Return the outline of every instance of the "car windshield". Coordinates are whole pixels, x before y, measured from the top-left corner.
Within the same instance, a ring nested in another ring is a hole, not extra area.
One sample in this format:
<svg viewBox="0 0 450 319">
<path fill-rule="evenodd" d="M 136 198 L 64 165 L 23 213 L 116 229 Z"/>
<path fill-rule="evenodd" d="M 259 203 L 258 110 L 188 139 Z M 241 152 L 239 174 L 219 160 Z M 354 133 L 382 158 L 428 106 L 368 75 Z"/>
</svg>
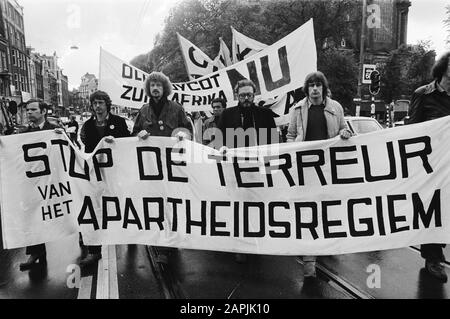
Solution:
<svg viewBox="0 0 450 319">
<path fill-rule="evenodd" d="M 354 130 L 357 134 L 362 134 L 380 130 L 382 129 L 378 123 L 372 120 L 366 120 L 362 119 L 360 120 L 353 120 L 352 119 L 351 124 Z"/>
</svg>

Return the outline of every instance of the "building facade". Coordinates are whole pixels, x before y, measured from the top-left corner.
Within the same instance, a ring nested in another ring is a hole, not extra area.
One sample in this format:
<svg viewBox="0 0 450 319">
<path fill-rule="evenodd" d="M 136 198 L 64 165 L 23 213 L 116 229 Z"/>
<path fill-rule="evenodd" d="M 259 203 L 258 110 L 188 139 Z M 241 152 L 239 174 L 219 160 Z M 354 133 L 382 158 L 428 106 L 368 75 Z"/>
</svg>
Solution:
<svg viewBox="0 0 450 319">
<path fill-rule="evenodd" d="M 29 58 L 26 47 L 24 26 L 23 7 L 15 0 L 0 0 L 0 4 L 1 8 L 5 34 L 7 42 L 7 57 L 9 69 L 8 70 L 11 75 L 10 82 L 10 95 L 15 100 L 21 101 L 22 92 L 30 93 L 29 68 L 28 62 Z"/>
<path fill-rule="evenodd" d="M 85 111 L 89 111 L 90 109 L 90 103 L 89 98 L 91 94 L 98 90 L 98 81 L 94 74 L 91 74 L 87 73 L 81 77 L 81 84 L 79 88 L 79 92 L 80 96 L 84 110 Z"/>
<path fill-rule="evenodd" d="M 0 95 L 3 97 L 7 97 L 11 96 L 10 87 L 12 74 L 8 59 L 9 46 L 5 28 L 4 17 L 3 11 L 4 6 L 2 3 L 0 6 Z"/>
<path fill-rule="evenodd" d="M 372 64 L 377 65 L 377 69 L 384 68 L 391 52 L 397 49 L 401 46 L 407 44 L 407 28 L 409 8 L 411 5 L 411 0 L 366 0 L 367 10 L 364 24 L 362 23 L 363 1 L 357 1 L 355 6 L 349 14 L 348 19 L 350 32 L 342 39 L 341 49 L 348 49 L 353 51 L 356 60 L 364 64 Z M 368 116 L 373 115 L 372 104 L 375 104 L 375 114 L 378 120 L 384 120 L 386 110 L 384 101 L 380 100 L 372 100 L 369 90 L 368 85 L 361 85 L 361 100 L 357 99 L 352 107 L 354 114 Z M 364 31 L 364 40 L 362 61 L 360 61 L 360 56 L 362 36 Z M 359 112 L 355 112 L 358 104 L 358 108 Z"/>
</svg>

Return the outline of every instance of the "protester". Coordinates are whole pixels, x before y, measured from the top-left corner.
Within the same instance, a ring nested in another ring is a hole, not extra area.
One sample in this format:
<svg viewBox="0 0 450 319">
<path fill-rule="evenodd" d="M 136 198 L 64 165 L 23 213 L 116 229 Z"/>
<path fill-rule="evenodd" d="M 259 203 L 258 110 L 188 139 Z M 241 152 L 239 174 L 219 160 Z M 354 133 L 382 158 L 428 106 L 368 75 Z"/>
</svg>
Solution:
<svg viewBox="0 0 450 319">
<path fill-rule="evenodd" d="M 352 134 L 345 124 L 343 107 L 337 101 L 333 100 L 328 96 L 329 88 L 328 82 L 325 76 L 322 72 L 318 71 L 307 75 L 303 86 L 306 96 L 305 98 L 293 106 L 293 110 L 290 115 L 290 121 L 287 134 L 287 142 L 293 142 L 322 140 L 332 138 L 339 135 L 344 139 L 350 138 Z M 304 268 L 304 277 L 316 277 L 316 256 L 303 256 Z"/>
<path fill-rule="evenodd" d="M 214 141 L 217 128 L 220 117 L 222 113 L 226 108 L 226 100 L 222 98 L 216 98 L 212 100 L 211 105 L 213 111 L 213 115 L 207 119 L 205 121 L 203 125 L 203 145 L 209 145 Z"/>
<path fill-rule="evenodd" d="M 144 90 L 146 94 L 150 99 L 149 104 L 145 104 L 139 111 L 135 123 L 133 130 L 133 135 L 137 135 L 141 139 L 147 139 L 150 135 L 155 136 L 163 136 L 170 137 L 177 132 L 187 138 L 193 133 L 191 131 L 192 127 L 182 106 L 175 101 L 171 101 L 167 98 L 171 93 L 171 82 L 167 76 L 160 72 L 152 72 L 146 79 L 144 83 Z M 169 255 L 175 251 L 175 249 L 166 247 L 155 247 L 156 255 L 156 260 L 158 263 L 167 264 L 169 259 Z"/>
<path fill-rule="evenodd" d="M 135 123 L 133 130 L 133 134 L 145 140 L 149 136 L 163 136 L 170 137 L 178 129 L 182 129 L 186 133 L 190 132 L 192 128 L 182 106 L 176 102 L 166 99 L 171 93 L 171 82 L 167 76 L 160 72 L 152 72 L 147 78 L 144 84 L 145 92 L 150 99 L 149 104 L 144 105 L 139 111 Z"/>
<path fill-rule="evenodd" d="M 234 91 L 238 98 L 238 105 L 224 110 L 221 115 L 218 123 L 218 127 L 222 135 L 222 140 L 215 143 L 217 148 L 222 144 L 227 148 L 246 147 L 266 144 L 279 143 L 279 136 L 274 119 L 276 115 L 272 110 L 254 105 L 254 101 L 256 89 L 256 85 L 250 80 L 245 79 L 239 81 L 235 87 Z M 240 263 L 247 261 L 247 255 L 243 254 L 235 254 L 235 260 Z M 216 135 L 216 140 L 219 138 Z"/>
<path fill-rule="evenodd" d="M 26 104 L 26 112 L 29 124 L 28 127 L 21 133 L 26 133 L 39 131 L 44 130 L 52 130 L 57 128 L 57 126 L 50 123 L 46 120 L 48 106 L 41 100 L 37 99 L 30 99 Z M 34 267 L 39 263 L 46 264 L 46 249 L 45 244 L 37 244 L 39 245 L 30 246 L 26 248 L 26 254 L 30 255 L 27 261 L 19 265 L 20 271 L 28 270 Z"/>
<path fill-rule="evenodd" d="M 433 81 L 427 85 L 421 86 L 412 93 L 408 124 L 418 123 L 431 120 L 450 115 L 450 51 L 447 51 L 437 60 L 432 70 Z M 421 255 L 425 260 L 425 268 L 429 274 L 443 282 L 447 282 L 447 276 L 443 263 L 445 259 L 443 252 L 445 245 L 439 244 L 423 244 L 421 247 Z"/>
<path fill-rule="evenodd" d="M 108 143 L 113 143 L 115 138 L 128 137 L 130 136 L 125 119 L 111 113 L 111 100 L 108 94 L 102 91 L 95 91 L 90 97 L 90 101 L 93 114 L 91 118 L 84 123 L 80 133 L 82 142 L 85 146 L 85 153 L 92 153 L 98 144 L 103 138 Z M 83 253 L 83 258 L 80 263 L 81 266 L 87 266 L 96 262 L 102 258 L 101 251 L 101 246 L 87 246 L 88 250 L 88 254 Z M 80 235 L 80 244 L 85 251 L 81 236 Z"/>
<path fill-rule="evenodd" d="M 69 132 L 69 136 L 72 142 L 77 145 L 77 147 L 81 149 L 81 146 L 77 139 L 79 127 L 79 125 L 74 115 L 72 115 L 71 114 L 69 123 L 67 125 L 68 129 L 68 131 L 71 127 L 73 131 Z"/>
<path fill-rule="evenodd" d="M 254 102 L 256 86 L 252 81 L 245 79 L 238 82 L 234 89 L 239 101 L 237 106 L 225 109 L 221 115 L 218 123 L 218 127 L 222 134 L 223 145 L 229 148 L 244 147 L 267 144 L 279 143 L 279 136 L 274 119 L 277 115 L 270 109 L 256 106 Z M 243 129 L 245 134 L 240 133 Z"/>
</svg>

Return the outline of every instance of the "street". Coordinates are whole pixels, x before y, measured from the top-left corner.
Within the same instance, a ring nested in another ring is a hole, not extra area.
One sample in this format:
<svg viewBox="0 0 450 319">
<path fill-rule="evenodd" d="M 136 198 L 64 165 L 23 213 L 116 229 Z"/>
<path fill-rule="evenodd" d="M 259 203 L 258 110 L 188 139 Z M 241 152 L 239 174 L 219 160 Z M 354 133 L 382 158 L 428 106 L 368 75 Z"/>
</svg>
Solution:
<svg viewBox="0 0 450 319">
<path fill-rule="evenodd" d="M 77 236 L 72 236 L 63 241 L 47 244 L 47 264 L 41 264 L 29 271 L 21 272 L 18 264 L 26 259 L 23 249 L 0 251 L 0 299 L 193 299 L 215 299 L 220 300 L 261 299 L 446 299 L 450 294 L 450 286 L 439 282 L 424 272 L 424 261 L 415 247 L 364 253 L 318 257 L 317 278 L 304 280 L 303 275 L 303 267 L 296 257 L 285 256 L 249 255 L 246 263 L 236 263 L 233 253 L 178 249 L 170 256 L 168 266 L 155 263 L 153 247 L 141 245 L 102 246 L 103 258 L 95 265 L 81 271 L 77 265 L 81 254 Z M 380 278 L 373 280 L 378 266 Z M 449 265 L 446 261 L 445 266 L 448 272 Z"/>
</svg>

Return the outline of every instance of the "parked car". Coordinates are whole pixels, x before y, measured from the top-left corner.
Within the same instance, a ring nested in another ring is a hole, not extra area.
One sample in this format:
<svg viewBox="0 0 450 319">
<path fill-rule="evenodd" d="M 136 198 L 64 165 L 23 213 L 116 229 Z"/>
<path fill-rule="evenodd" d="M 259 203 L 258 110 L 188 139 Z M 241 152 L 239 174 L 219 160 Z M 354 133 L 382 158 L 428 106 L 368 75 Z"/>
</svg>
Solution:
<svg viewBox="0 0 450 319">
<path fill-rule="evenodd" d="M 409 116 L 405 116 L 402 120 L 394 122 L 393 125 L 393 127 L 402 126 L 408 124 L 409 118 Z"/>
<path fill-rule="evenodd" d="M 383 130 L 383 127 L 376 119 L 368 117 L 346 117 L 344 118 L 349 128 L 352 132 L 353 134 L 357 135 L 362 134 L 369 133 L 374 131 Z"/>
</svg>

